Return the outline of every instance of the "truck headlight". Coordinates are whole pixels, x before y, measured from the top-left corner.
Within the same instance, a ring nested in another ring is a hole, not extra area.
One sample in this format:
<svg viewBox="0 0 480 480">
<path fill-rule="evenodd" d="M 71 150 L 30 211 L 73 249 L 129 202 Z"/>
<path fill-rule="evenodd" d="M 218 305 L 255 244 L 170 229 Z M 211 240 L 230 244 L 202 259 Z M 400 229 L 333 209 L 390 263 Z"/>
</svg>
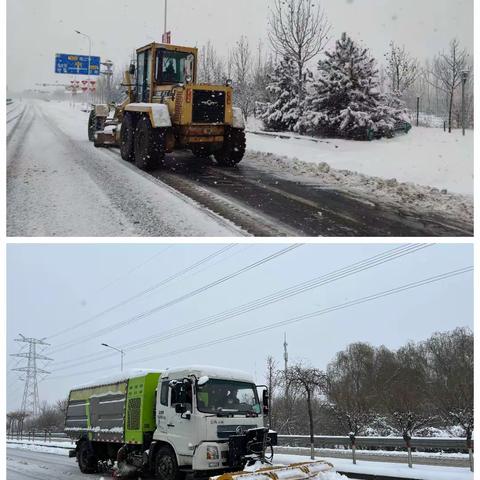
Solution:
<svg viewBox="0 0 480 480">
<path fill-rule="evenodd" d="M 215 460 L 219 459 L 219 452 L 218 447 L 214 446 L 207 446 L 207 450 L 206 455 L 207 460 Z"/>
</svg>

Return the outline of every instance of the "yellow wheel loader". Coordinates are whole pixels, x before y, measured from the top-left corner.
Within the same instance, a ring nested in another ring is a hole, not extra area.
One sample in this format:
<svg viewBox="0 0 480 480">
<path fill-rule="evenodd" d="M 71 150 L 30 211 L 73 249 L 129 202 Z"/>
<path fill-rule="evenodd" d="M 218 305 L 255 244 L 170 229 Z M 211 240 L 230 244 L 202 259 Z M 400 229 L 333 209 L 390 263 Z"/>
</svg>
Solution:
<svg viewBox="0 0 480 480">
<path fill-rule="evenodd" d="M 197 84 L 197 49 L 166 44 L 151 43 L 137 50 L 136 65 L 132 64 L 126 73 L 124 86 L 128 89 L 128 98 L 121 105 L 94 105 L 89 117 L 88 130 L 89 139 L 96 147 L 109 146 L 120 147 L 121 155 L 124 160 L 134 163 L 143 170 L 155 169 L 162 165 L 165 154 L 177 150 L 191 150 L 195 156 L 202 158 L 213 154 L 219 165 L 229 167 L 236 165 L 242 160 L 246 149 L 245 130 L 245 120 L 240 109 L 233 106 L 233 95 L 232 82 L 228 79 L 224 85 Z"/>
</svg>

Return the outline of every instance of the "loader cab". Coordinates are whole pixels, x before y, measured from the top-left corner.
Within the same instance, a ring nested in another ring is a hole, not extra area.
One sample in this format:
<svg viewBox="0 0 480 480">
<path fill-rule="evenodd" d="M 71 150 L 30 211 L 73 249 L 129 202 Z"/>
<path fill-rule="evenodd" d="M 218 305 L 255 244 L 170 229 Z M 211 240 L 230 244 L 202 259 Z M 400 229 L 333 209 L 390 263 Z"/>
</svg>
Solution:
<svg viewBox="0 0 480 480">
<path fill-rule="evenodd" d="M 135 102 L 152 102 L 152 97 L 155 93 L 155 87 L 171 87 L 178 84 L 195 83 L 196 79 L 197 61 L 197 49 L 172 45 L 152 43 L 137 50 Z"/>
<path fill-rule="evenodd" d="M 155 77 L 155 83 L 159 85 L 165 85 L 191 83 L 194 79 L 195 56 L 191 52 L 173 51 L 162 48 L 156 48 Z"/>
</svg>

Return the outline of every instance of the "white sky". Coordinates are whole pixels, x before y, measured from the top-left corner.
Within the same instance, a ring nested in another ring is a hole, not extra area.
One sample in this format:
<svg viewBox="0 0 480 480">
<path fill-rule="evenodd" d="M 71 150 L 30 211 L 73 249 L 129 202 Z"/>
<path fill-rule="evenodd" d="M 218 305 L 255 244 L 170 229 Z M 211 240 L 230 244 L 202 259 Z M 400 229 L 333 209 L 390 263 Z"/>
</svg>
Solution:
<svg viewBox="0 0 480 480">
<path fill-rule="evenodd" d="M 304 245 L 264 265 L 200 294 L 119 329 L 112 325 L 183 295 L 284 248 L 280 245 L 237 245 L 189 273 L 77 329 L 72 329 L 75 325 L 170 276 L 221 249 L 222 245 L 174 245 L 167 249 L 166 245 L 17 245 L 7 246 L 7 370 L 13 369 L 18 359 L 8 356 L 19 351 L 18 334 L 34 337 L 49 337 L 62 330 L 66 332 L 49 340 L 52 345 L 45 353 L 55 360 L 45 368 L 53 373 L 40 384 L 40 399 L 52 401 L 66 396 L 70 387 L 119 370 L 119 355 L 100 346 L 103 342 L 118 346 L 196 321 L 394 248 L 396 245 Z M 355 299 L 472 264 L 472 246 L 439 244 L 377 267 L 254 311 L 126 354 L 126 368 L 161 368 L 195 363 L 242 369 L 255 374 L 258 381 L 263 383 L 265 359 L 271 354 L 281 365 L 283 334 L 287 333 L 291 362 L 302 360 L 323 369 L 336 353 L 352 342 L 363 341 L 395 349 L 410 341 L 427 339 L 433 332 L 451 330 L 458 326 L 473 327 L 473 296 L 472 273 L 466 274 L 403 293 L 235 340 L 197 349 L 190 347 Z M 24 386 L 15 373 L 8 371 L 7 409 L 18 408 Z M 62 369 L 80 356 L 106 354 L 108 358 Z M 84 342 L 79 340 L 102 327 L 108 327 L 108 332 Z M 55 353 L 59 345 L 74 342 L 69 348 Z M 181 353 L 168 353 L 183 348 L 188 349 Z"/>
<path fill-rule="evenodd" d="M 7 0 L 7 85 L 10 90 L 17 91 L 33 87 L 36 83 L 69 81 L 71 76 L 53 74 L 55 53 L 88 54 L 88 41 L 73 32 L 77 29 L 90 35 L 93 41 L 92 54 L 111 59 L 120 68 L 127 64 L 134 49 L 154 40 L 159 41 L 163 30 L 163 0 Z M 464 46 L 473 51 L 473 0 L 321 0 L 333 28 L 332 34 L 335 39 L 344 31 L 364 42 L 378 59 L 382 58 L 391 40 L 406 46 L 412 54 L 421 59 L 429 57 L 446 48 L 450 39 L 457 36 Z M 246 34 L 254 50 L 260 40 L 268 49 L 267 22 L 270 0 L 169 0 L 168 28 L 173 31 L 173 43 L 201 46 L 211 39 L 220 53 L 226 54 L 242 34 Z"/>
</svg>

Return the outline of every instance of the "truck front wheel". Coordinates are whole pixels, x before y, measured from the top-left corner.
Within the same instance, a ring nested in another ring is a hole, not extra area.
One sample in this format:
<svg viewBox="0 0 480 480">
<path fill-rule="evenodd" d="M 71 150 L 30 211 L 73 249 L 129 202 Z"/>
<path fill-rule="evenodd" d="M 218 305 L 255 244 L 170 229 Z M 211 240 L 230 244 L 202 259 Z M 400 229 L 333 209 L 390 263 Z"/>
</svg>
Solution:
<svg viewBox="0 0 480 480">
<path fill-rule="evenodd" d="M 225 133 L 224 142 L 222 149 L 214 153 L 215 159 L 220 166 L 228 167 L 232 167 L 238 164 L 243 158 L 246 148 L 246 142 L 245 131 L 242 129 L 228 128 Z"/>
<path fill-rule="evenodd" d="M 135 165 L 142 170 L 152 170 L 159 167 L 163 164 L 165 153 L 165 130 L 161 128 L 153 128 L 148 117 L 143 115 L 138 121 L 134 137 Z"/>
<path fill-rule="evenodd" d="M 179 470 L 175 454 L 171 449 L 165 446 L 166 447 L 160 447 L 156 454 L 155 463 L 155 468 L 154 475 L 156 479 L 163 480 L 181 480 L 182 475 Z"/>
<path fill-rule="evenodd" d="M 80 444 L 77 450 L 77 459 L 79 467 L 82 473 L 95 473 L 97 470 L 98 460 L 95 454 L 92 446 L 90 442 L 83 440 Z"/>
</svg>

